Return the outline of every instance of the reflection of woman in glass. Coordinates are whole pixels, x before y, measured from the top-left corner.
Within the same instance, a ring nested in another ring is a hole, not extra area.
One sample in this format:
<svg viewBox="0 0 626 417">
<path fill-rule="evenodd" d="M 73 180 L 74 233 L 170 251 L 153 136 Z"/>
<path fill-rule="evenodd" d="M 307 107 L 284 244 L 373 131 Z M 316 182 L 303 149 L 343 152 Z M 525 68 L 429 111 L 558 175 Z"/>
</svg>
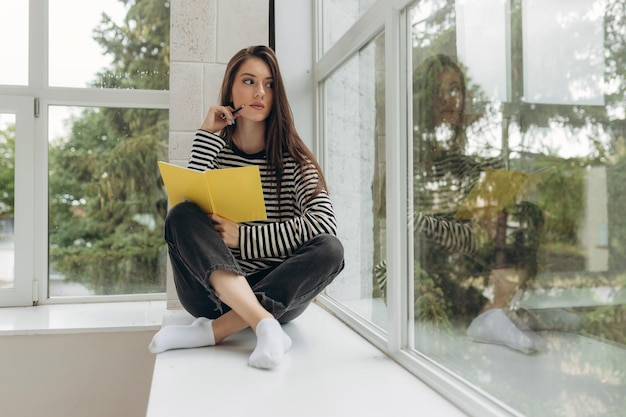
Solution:
<svg viewBox="0 0 626 417">
<path fill-rule="evenodd" d="M 432 135 L 436 134 L 439 128 L 439 137 L 448 134 L 447 138 L 440 137 L 439 141 L 446 141 L 449 148 L 456 150 L 462 150 L 465 145 L 464 133 L 465 117 L 465 104 L 466 88 L 465 79 L 459 66 L 449 57 L 445 55 L 437 55 L 421 63 L 423 64 L 415 71 L 415 89 L 417 96 L 415 119 L 421 136 L 430 139 L 430 145 L 440 148 L 446 145 L 442 143 L 436 144 L 436 140 Z"/>
<path fill-rule="evenodd" d="M 437 55 L 426 60 L 416 69 L 414 81 L 416 100 L 414 117 L 416 124 L 414 135 L 414 174 L 415 258 L 420 284 L 417 288 L 416 301 L 417 316 L 423 319 L 450 321 L 459 325 L 465 325 L 474 320 L 467 333 L 476 340 L 505 344 L 523 351 L 537 350 L 540 343 L 532 333 L 525 332 L 514 323 L 511 312 L 505 308 L 517 287 L 536 271 L 536 239 L 530 239 L 530 232 L 536 233 L 541 221 L 540 212 L 527 208 L 512 211 L 510 217 L 527 228 L 517 231 L 517 246 L 497 245 L 497 235 L 507 236 L 506 223 L 498 232 L 497 219 L 458 219 L 455 214 L 460 205 L 486 168 L 500 168 L 500 158 L 482 158 L 466 153 L 466 128 L 471 121 L 466 112 L 467 88 L 463 72 L 449 56 Z M 481 288 L 486 276 L 495 287 L 491 300 L 484 296 Z"/>
</svg>

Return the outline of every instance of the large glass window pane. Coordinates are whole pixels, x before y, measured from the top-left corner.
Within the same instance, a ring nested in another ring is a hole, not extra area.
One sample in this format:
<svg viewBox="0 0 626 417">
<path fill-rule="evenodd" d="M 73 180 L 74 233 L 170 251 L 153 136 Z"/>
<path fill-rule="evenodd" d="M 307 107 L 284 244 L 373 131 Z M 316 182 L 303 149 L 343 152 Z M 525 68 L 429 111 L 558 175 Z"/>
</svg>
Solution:
<svg viewBox="0 0 626 417">
<path fill-rule="evenodd" d="M 324 83 L 325 109 L 324 113 L 326 145 L 325 173 L 337 213 L 340 237 L 346 252 L 346 268 L 326 293 L 339 300 L 359 314 L 383 328 L 386 328 L 386 307 L 384 301 L 386 243 L 384 194 L 385 170 L 384 67 L 384 35 L 381 34 L 332 74 Z"/>
<path fill-rule="evenodd" d="M 3 65 L 0 65 L 0 84 L 11 85 L 27 85 L 29 73 L 28 71 L 29 19 L 28 15 L 29 7 L 29 1 L 5 1 L 0 4 L 0 49 L 2 52 L 2 59 Z"/>
<path fill-rule="evenodd" d="M 604 53 L 604 20 L 606 0 L 537 1 L 525 0 L 522 3 L 523 28 L 524 92 L 525 101 L 535 103 L 557 104 L 604 105 L 605 58 Z"/>
<path fill-rule="evenodd" d="M 15 114 L 0 113 L 0 289 L 14 288 L 15 270 L 14 209 L 15 185 Z"/>
<path fill-rule="evenodd" d="M 118 0 L 103 0 L 96 2 L 88 2 L 81 0 L 49 0 L 49 85 L 57 87 L 143 89 L 167 90 L 169 83 L 169 67 L 162 55 L 168 56 L 169 36 L 169 3 L 141 2 L 127 10 L 126 2 Z"/>
<path fill-rule="evenodd" d="M 321 32 L 322 40 L 322 54 L 329 50 L 336 42 L 369 8 L 377 0 L 322 0 L 322 15 L 321 22 L 323 22 L 323 27 Z"/>
<path fill-rule="evenodd" d="M 623 59 L 626 54 L 623 23 L 626 19 L 626 6 L 620 0 L 554 0 L 507 2 L 477 0 L 440 2 L 435 0 L 419 2 L 409 10 L 413 51 L 412 93 L 413 147 L 410 177 L 414 231 L 412 235 L 415 331 L 409 346 L 507 406 L 527 416 L 577 416 L 618 415 L 623 412 L 626 386 L 626 228 L 622 213 L 626 204 L 626 155 L 624 151 L 626 132 L 626 87 Z"/>
<path fill-rule="evenodd" d="M 68 296 L 152 293 L 165 291 L 166 248 L 163 238 L 163 222 L 167 207 L 167 200 L 157 168 L 157 160 L 165 159 L 168 134 L 168 110 L 116 108 L 86 108 L 51 106 L 49 110 L 49 291 L 51 297 Z"/>
</svg>

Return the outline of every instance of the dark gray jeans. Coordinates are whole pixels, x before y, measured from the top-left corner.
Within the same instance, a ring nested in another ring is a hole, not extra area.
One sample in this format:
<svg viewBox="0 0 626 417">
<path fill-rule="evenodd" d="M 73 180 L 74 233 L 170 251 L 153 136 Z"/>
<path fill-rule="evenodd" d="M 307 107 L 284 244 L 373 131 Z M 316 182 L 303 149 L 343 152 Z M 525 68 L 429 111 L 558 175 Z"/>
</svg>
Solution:
<svg viewBox="0 0 626 417">
<path fill-rule="evenodd" d="M 207 281 L 213 271 L 220 269 L 231 271 L 245 276 L 238 263 L 213 226 L 209 217 L 194 203 L 184 202 L 171 208 L 166 219 L 165 230 L 165 238 L 168 245 L 177 294 L 184 308 L 195 317 L 203 316 L 213 320 L 231 309 L 218 299 L 213 289 Z M 323 234 L 315 237 L 296 250 L 289 258 L 273 267 L 256 272 L 246 277 L 253 291 L 262 305 L 282 323 L 290 321 L 300 315 L 310 303 L 344 268 L 344 253 L 342 244 L 336 237 L 328 234 Z"/>
</svg>

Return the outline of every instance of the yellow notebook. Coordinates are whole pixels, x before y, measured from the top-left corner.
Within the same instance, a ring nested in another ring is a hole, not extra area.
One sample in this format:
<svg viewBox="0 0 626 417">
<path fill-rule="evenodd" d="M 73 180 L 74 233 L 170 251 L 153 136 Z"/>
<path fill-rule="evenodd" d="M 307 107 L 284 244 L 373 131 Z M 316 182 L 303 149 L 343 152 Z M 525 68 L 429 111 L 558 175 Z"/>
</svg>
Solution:
<svg viewBox="0 0 626 417">
<path fill-rule="evenodd" d="M 502 169 L 498 169 L 486 168 L 484 177 L 476 183 L 460 206 L 455 214 L 455 218 L 468 219 L 491 215 L 501 211 L 515 201 L 517 197 L 522 196 L 530 191 L 538 183 L 549 168 L 542 169 L 533 173 L 527 173 Z"/>
<path fill-rule="evenodd" d="M 171 207 L 187 200 L 197 203 L 206 213 L 214 213 L 235 222 L 245 222 L 267 219 L 263 194 L 258 166 L 253 166 L 207 170 L 203 172 L 193 170 L 158 160 L 158 164 L 166 189 Z"/>
</svg>

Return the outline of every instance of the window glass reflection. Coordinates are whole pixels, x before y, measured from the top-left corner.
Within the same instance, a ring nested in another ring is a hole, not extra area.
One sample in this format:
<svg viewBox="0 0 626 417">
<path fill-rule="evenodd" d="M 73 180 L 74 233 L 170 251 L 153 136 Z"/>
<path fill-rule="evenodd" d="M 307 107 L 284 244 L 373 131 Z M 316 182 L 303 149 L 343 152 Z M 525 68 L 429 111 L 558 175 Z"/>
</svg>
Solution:
<svg viewBox="0 0 626 417">
<path fill-rule="evenodd" d="M 323 30 L 321 31 L 322 39 L 322 54 L 329 50 L 345 33 L 358 18 L 364 14 L 376 0 L 322 0 L 322 12 Z"/>
<path fill-rule="evenodd" d="M 607 2 L 603 0 L 576 0 L 570 1 L 556 0 L 544 1 L 524 0 L 522 4 L 522 23 L 529 29 L 523 31 L 524 58 L 524 96 L 526 101 L 536 103 L 578 105 L 604 105 L 604 75 L 605 71 L 604 48 L 604 18 Z"/>
<path fill-rule="evenodd" d="M 413 124 L 411 181 L 413 224 L 414 339 L 409 345 L 525 415 L 619 415 L 626 385 L 626 289 L 626 228 L 621 213 L 626 203 L 626 170 L 624 113 L 626 84 L 621 64 L 626 48 L 622 37 L 625 8 L 620 1 L 512 1 L 510 9 L 488 9 L 487 0 L 461 2 L 420 1 L 411 11 L 413 58 Z M 485 50 L 480 34 L 466 29 L 478 15 L 498 19 L 483 25 L 500 31 L 495 38 L 507 40 L 503 49 Z M 542 33 L 554 33 L 573 42 L 547 42 Z"/>
<path fill-rule="evenodd" d="M 330 138 L 326 143 L 326 159 L 324 165 L 339 224 L 339 237 L 345 245 L 347 263 L 345 270 L 325 292 L 382 328 L 386 328 L 387 324 L 384 291 L 386 244 L 384 189 L 385 170 L 384 75 L 384 35 L 380 34 L 335 72 L 324 84 L 325 104 L 325 137 Z"/>
</svg>

